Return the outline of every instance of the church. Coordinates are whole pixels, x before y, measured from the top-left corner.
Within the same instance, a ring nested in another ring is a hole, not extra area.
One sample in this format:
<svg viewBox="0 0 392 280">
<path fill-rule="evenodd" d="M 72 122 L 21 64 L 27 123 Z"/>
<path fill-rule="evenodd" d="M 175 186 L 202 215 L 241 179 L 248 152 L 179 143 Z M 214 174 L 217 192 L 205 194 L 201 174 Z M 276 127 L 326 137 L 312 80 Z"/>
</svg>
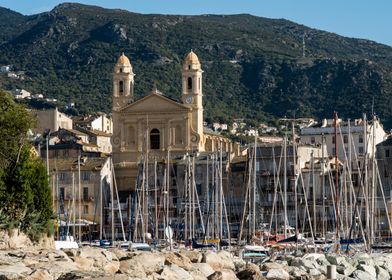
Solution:
<svg viewBox="0 0 392 280">
<path fill-rule="evenodd" d="M 134 97 L 135 76 L 132 65 L 128 57 L 122 54 L 114 67 L 113 76 L 113 91 L 112 96 L 113 100 L 112 111 L 113 121 L 112 154 L 118 188 L 122 191 L 133 191 L 137 180 L 140 161 L 146 158 L 151 164 L 153 161 L 164 162 L 170 157 L 169 161 L 191 153 L 205 154 L 218 152 L 221 148 L 231 158 L 239 154 L 239 145 L 220 135 L 204 127 L 203 110 L 203 71 L 197 55 L 192 51 L 185 56 L 180 74 L 182 78 L 182 93 L 179 102 L 166 96 L 155 88 L 147 95 L 137 100 Z"/>
</svg>

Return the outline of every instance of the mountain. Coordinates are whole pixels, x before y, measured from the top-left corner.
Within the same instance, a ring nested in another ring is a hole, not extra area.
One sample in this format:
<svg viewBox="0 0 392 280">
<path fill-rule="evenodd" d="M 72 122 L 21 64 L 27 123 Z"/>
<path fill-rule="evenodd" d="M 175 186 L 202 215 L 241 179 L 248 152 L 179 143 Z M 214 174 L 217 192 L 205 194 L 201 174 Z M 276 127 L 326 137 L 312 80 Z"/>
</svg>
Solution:
<svg viewBox="0 0 392 280">
<path fill-rule="evenodd" d="M 0 34 L 0 65 L 11 64 L 18 70 L 25 71 L 26 80 L 11 80 L 1 77 L 0 86 L 9 89 L 19 87 L 57 99 L 64 103 L 75 101 L 78 113 L 97 111 L 111 112 L 111 72 L 118 56 L 123 52 L 130 58 L 135 74 L 135 86 L 136 98 L 145 95 L 156 83 L 159 90 L 170 97 L 179 99 L 181 90 L 180 79 L 181 64 L 184 57 L 192 48 L 199 56 L 204 72 L 204 91 L 205 113 L 206 119 L 227 121 L 241 117 L 254 121 L 265 121 L 284 116 L 331 118 L 335 109 L 340 117 L 357 118 L 364 112 L 370 113 L 373 107 L 387 127 L 392 128 L 392 48 L 368 40 L 348 38 L 335 34 L 314 29 L 282 19 L 269 19 L 243 14 L 226 16 L 218 15 L 185 16 L 175 15 L 139 14 L 121 10 L 114 10 L 73 3 L 65 3 L 55 7 L 52 11 L 31 16 L 25 16 L 0 7 L 0 27 L 7 31 Z M 306 54 L 303 58 L 303 37 L 305 42 Z"/>
</svg>

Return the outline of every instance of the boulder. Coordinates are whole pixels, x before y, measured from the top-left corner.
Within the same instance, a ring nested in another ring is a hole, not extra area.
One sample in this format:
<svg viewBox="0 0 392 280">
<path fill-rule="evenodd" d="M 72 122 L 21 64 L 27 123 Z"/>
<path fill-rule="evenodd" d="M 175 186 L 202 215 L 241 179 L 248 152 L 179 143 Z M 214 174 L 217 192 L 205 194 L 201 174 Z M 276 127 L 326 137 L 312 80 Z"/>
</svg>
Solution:
<svg viewBox="0 0 392 280">
<path fill-rule="evenodd" d="M 246 267 L 246 263 L 242 258 L 235 256 L 233 256 L 232 260 L 234 264 L 235 268 L 235 271 L 238 272 L 239 272 L 245 269 Z"/>
<path fill-rule="evenodd" d="M 141 263 L 134 259 L 127 259 L 129 260 L 124 260 L 120 261 L 119 271 L 124 274 L 125 274 L 131 277 L 138 278 L 145 278 L 146 276 L 146 274 L 143 267 Z"/>
<path fill-rule="evenodd" d="M 14 229 L 10 231 L 8 242 L 8 248 L 11 249 L 16 249 L 25 248 L 33 245 L 31 241 L 26 234 L 23 233 L 18 231 L 18 229 Z"/>
<path fill-rule="evenodd" d="M 205 277 L 209 277 L 211 275 L 215 272 L 211 267 L 209 264 L 205 263 L 192 263 L 193 268 L 201 272 Z"/>
<path fill-rule="evenodd" d="M 238 279 L 235 274 L 232 270 L 225 269 L 221 269 L 223 270 L 217 271 L 213 274 L 208 277 L 208 280 L 238 280 Z"/>
<path fill-rule="evenodd" d="M 241 280 L 245 280 L 249 279 L 254 280 L 259 280 L 264 279 L 261 275 L 261 273 L 259 268 L 257 265 L 250 263 L 248 263 L 245 268 L 245 269 L 241 271 L 236 274 L 237 278 Z"/>
<path fill-rule="evenodd" d="M 281 264 L 276 262 L 267 262 L 269 263 L 264 263 L 262 266 L 262 270 L 265 271 L 269 271 L 271 269 L 283 269 L 285 268 L 284 265 Z"/>
<path fill-rule="evenodd" d="M 182 250 L 178 253 L 181 255 L 183 255 L 187 257 L 193 263 L 200 263 L 202 260 L 203 256 L 199 251 L 195 250 Z"/>
<path fill-rule="evenodd" d="M 164 256 L 158 253 L 148 252 L 141 252 L 132 257 L 132 259 L 141 264 L 146 274 L 151 274 L 154 272 L 158 272 L 162 270 L 164 265 L 165 260 Z"/>
<path fill-rule="evenodd" d="M 279 280 L 288 280 L 290 279 L 290 275 L 284 269 L 280 268 L 278 269 L 270 269 L 266 275 L 265 277 L 268 279 Z"/>
<path fill-rule="evenodd" d="M 170 264 L 172 265 L 165 265 L 161 274 L 160 275 L 161 279 L 166 280 L 192 280 L 192 277 L 187 271 L 180 267 L 174 264 Z"/>
<path fill-rule="evenodd" d="M 78 269 L 78 270 L 83 271 L 89 271 L 94 270 L 94 260 L 90 258 L 80 257 L 77 256 L 72 258 Z"/>
<path fill-rule="evenodd" d="M 340 265 L 336 266 L 336 269 L 337 273 L 341 274 L 345 276 L 348 276 L 352 274 L 356 269 L 356 268 L 352 266 L 352 265 L 347 262 L 345 262 Z"/>
<path fill-rule="evenodd" d="M 377 273 L 375 267 L 369 265 L 361 264 L 357 267 L 357 268 L 362 271 L 366 272 L 372 276 L 374 278 L 378 277 L 377 276 Z"/>
<path fill-rule="evenodd" d="M 232 260 L 231 254 L 229 252 L 223 251 L 219 251 L 218 253 L 214 252 L 206 252 L 203 256 L 203 261 L 204 263 L 208 263 L 215 271 L 218 271 L 224 269 L 235 270 L 235 266 Z"/>
<path fill-rule="evenodd" d="M 36 270 L 25 279 L 28 280 L 53 280 L 54 278 L 45 270 Z"/>
<path fill-rule="evenodd" d="M 116 256 L 117 259 L 121 261 L 121 260 L 125 260 L 130 258 L 130 254 L 126 251 L 116 248 L 110 248 L 109 251 Z"/>
<path fill-rule="evenodd" d="M 352 275 L 354 279 L 361 280 L 376 280 L 376 277 L 365 271 L 361 270 L 357 270 L 355 271 L 354 271 Z"/>
<path fill-rule="evenodd" d="M 184 269 L 190 271 L 188 270 L 192 269 L 192 264 L 189 258 L 183 254 L 178 253 L 174 252 L 166 252 L 165 254 L 164 252 L 165 261 L 165 265 L 169 265 L 174 264 Z"/>
<path fill-rule="evenodd" d="M 188 272 L 191 276 L 193 280 L 207 280 L 207 278 L 203 273 L 198 270 L 194 269 L 193 269 Z"/>
<path fill-rule="evenodd" d="M 31 274 L 32 270 L 24 265 L 23 263 L 17 263 L 9 265 L 3 266 L 5 265 L 0 266 L 0 276 L 1 276 L 5 277 L 3 278 L 0 277 L 0 279 L 24 279 L 29 275 Z"/>
<path fill-rule="evenodd" d="M 307 275 L 307 271 L 305 269 L 301 269 L 297 267 L 293 266 L 290 266 L 286 268 L 286 270 L 289 274 L 290 275 L 294 277 L 294 279 L 298 279 L 297 278 L 301 279 L 301 277 L 303 278 Z"/>
<path fill-rule="evenodd" d="M 376 266 L 377 280 L 387 280 L 391 279 L 390 275 L 388 271 L 379 266 Z"/>
</svg>

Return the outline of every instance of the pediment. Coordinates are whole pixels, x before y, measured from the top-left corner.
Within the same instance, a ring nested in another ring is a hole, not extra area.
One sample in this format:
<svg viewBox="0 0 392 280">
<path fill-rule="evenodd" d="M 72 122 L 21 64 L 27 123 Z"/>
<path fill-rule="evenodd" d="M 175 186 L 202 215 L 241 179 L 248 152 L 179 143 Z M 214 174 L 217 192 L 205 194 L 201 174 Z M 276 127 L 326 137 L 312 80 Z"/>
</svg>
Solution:
<svg viewBox="0 0 392 280">
<path fill-rule="evenodd" d="M 121 112 L 137 113 L 140 112 L 172 112 L 177 110 L 186 111 L 191 110 L 186 106 L 162 95 L 154 93 L 151 94 L 136 101 L 136 102 L 129 104 L 121 109 Z"/>
</svg>

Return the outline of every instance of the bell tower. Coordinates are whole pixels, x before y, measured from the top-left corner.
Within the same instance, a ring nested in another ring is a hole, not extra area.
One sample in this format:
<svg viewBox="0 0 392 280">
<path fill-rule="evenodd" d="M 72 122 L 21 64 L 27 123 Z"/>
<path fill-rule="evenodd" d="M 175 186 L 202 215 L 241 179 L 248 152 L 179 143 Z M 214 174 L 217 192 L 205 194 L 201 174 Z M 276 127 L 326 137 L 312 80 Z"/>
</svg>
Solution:
<svg viewBox="0 0 392 280">
<path fill-rule="evenodd" d="M 202 93 L 202 74 L 203 72 L 198 58 L 196 54 L 191 50 L 185 58 L 183 63 L 182 72 L 182 102 L 188 106 L 192 107 L 192 126 L 195 131 L 201 136 L 203 133 L 203 116 Z"/>
<path fill-rule="evenodd" d="M 113 101 L 112 108 L 113 106 L 113 111 L 117 111 L 124 106 L 134 101 L 134 75 L 133 71 L 132 66 L 129 59 L 123 54 L 119 58 L 114 68 L 113 75 Z"/>
</svg>

